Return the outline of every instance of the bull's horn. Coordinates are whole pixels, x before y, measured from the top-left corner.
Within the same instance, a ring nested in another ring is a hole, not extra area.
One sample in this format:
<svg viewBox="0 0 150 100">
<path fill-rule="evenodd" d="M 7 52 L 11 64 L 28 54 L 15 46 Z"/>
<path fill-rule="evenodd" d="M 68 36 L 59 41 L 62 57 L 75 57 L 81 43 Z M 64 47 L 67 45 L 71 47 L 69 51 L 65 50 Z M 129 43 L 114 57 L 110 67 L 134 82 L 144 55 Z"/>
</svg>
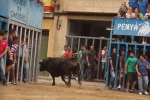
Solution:
<svg viewBox="0 0 150 100">
<path fill-rule="evenodd" d="M 43 60 L 38 61 L 41 62 L 43 62 Z"/>
</svg>

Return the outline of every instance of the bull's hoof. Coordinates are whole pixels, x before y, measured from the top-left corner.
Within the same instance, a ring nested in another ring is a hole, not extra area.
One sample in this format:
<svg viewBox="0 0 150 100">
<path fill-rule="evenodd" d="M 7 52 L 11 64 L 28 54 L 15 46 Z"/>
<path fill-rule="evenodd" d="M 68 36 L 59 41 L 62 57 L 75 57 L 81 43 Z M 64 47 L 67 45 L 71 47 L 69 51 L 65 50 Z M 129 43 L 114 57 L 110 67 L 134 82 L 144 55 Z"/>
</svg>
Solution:
<svg viewBox="0 0 150 100">
<path fill-rule="evenodd" d="M 82 83 L 81 80 L 80 82 L 79 80 L 78 82 L 81 87 Z"/>
<path fill-rule="evenodd" d="M 52 86 L 55 86 L 55 83 L 52 83 Z"/>
<path fill-rule="evenodd" d="M 67 85 L 69 88 L 71 86 L 71 82 L 70 81 Z"/>
</svg>

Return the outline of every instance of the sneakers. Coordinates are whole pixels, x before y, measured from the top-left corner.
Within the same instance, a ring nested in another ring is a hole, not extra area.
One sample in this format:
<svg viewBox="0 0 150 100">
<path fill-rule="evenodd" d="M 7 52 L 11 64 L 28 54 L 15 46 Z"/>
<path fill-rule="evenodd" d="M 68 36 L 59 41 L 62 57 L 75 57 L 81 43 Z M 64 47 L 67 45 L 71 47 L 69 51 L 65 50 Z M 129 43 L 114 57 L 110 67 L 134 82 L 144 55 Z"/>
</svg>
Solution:
<svg viewBox="0 0 150 100">
<path fill-rule="evenodd" d="M 7 82 L 2 82 L 2 85 L 7 86 Z"/>
<path fill-rule="evenodd" d="M 76 77 L 77 82 L 78 81 L 78 77 Z"/>
<path fill-rule="evenodd" d="M 13 85 L 17 85 L 17 83 L 15 82 L 13 82 Z"/>
<path fill-rule="evenodd" d="M 139 92 L 139 95 L 142 95 L 142 92 Z"/>
<path fill-rule="evenodd" d="M 119 90 L 121 87 L 121 85 L 119 85 L 118 88 Z"/>
<path fill-rule="evenodd" d="M 146 95 L 148 95 L 148 92 L 146 91 L 143 93 Z"/>
</svg>

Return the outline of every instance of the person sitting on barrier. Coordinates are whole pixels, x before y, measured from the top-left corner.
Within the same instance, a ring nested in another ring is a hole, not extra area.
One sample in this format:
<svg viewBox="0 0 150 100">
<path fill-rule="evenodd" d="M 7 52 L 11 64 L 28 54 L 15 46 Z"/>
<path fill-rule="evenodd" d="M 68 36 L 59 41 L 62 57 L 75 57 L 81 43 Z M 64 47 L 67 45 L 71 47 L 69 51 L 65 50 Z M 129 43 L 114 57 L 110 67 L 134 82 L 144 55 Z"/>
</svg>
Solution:
<svg viewBox="0 0 150 100">
<path fill-rule="evenodd" d="M 5 75 L 5 65 L 3 57 L 7 52 L 8 50 L 8 42 L 5 40 L 4 39 L 6 31 L 4 30 L 0 30 L 0 77 L 2 85 L 6 85 L 5 86 L 7 85 L 7 81 Z"/>
<path fill-rule="evenodd" d="M 150 6 L 148 6 L 147 11 L 147 12 L 144 16 L 145 19 L 150 19 L 149 17 L 150 15 Z"/>
<path fill-rule="evenodd" d="M 66 45 L 65 44 L 64 49 L 61 53 L 61 58 L 64 58 L 64 55 L 67 50 L 68 46 Z"/>
<path fill-rule="evenodd" d="M 127 7 L 123 6 L 121 6 L 119 11 L 118 14 L 119 12 L 122 16 L 122 18 L 126 18 Z"/>
<path fill-rule="evenodd" d="M 135 18 L 135 13 L 133 13 L 133 9 L 130 7 L 129 6 L 127 13 L 126 14 L 126 18 L 129 19 Z"/>
<path fill-rule="evenodd" d="M 125 56 L 125 52 L 126 51 L 122 50 L 121 55 L 119 58 L 119 68 L 120 66 L 119 75 L 119 84 L 118 89 L 122 88 L 121 87 L 123 75 L 124 71 L 124 66 Z"/>
<path fill-rule="evenodd" d="M 134 81 L 133 85 L 131 89 L 131 91 L 134 91 L 135 89 L 135 87 L 137 83 L 137 76 L 135 66 L 136 68 L 136 64 L 138 60 L 139 59 L 135 58 L 133 52 L 130 52 L 130 57 L 127 59 L 125 68 L 126 68 L 125 72 L 127 75 L 127 85 L 126 92 L 129 92 L 130 82 L 131 84 L 131 79 L 134 79 Z"/>
<path fill-rule="evenodd" d="M 115 75 L 116 61 L 117 56 L 116 52 L 116 48 L 113 48 L 113 52 L 110 57 L 110 73 L 111 77 L 109 83 L 109 89 L 112 89 L 114 83 Z"/>
<path fill-rule="evenodd" d="M 139 89 L 139 93 L 141 96 L 143 91 L 146 95 L 148 95 L 147 89 L 148 87 L 148 80 L 149 82 L 148 75 L 148 69 L 150 69 L 149 64 L 149 63 L 146 59 L 146 57 L 143 53 L 140 57 L 140 61 L 139 59 L 136 65 L 136 71 L 138 75 L 138 81 Z M 143 88 L 144 86 L 144 90 Z"/>
</svg>

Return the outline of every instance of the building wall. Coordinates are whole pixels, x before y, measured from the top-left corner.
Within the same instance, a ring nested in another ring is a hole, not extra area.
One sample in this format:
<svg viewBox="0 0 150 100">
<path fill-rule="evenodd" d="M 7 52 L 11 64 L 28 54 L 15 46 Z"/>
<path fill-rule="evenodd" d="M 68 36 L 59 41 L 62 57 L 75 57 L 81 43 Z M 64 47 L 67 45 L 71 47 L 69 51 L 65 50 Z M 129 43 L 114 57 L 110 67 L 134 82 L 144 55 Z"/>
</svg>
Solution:
<svg viewBox="0 0 150 100">
<path fill-rule="evenodd" d="M 43 24 L 42 29 L 46 29 L 49 30 L 49 37 L 48 41 L 49 39 L 48 44 L 47 57 L 51 57 L 52 55 L 52 50 L 53 40 L 54 30 L 53 32 L 54 26 L 54 19 L 43 19 Z"/>
<path fill-rule="evenodd" d="M 128 0 L 59 0 L 60 8 L 60 12 L 78 12 L 93 13 L 116 13 L 122 2 L 126 2 L 128 5 Z"/>
</svg>

